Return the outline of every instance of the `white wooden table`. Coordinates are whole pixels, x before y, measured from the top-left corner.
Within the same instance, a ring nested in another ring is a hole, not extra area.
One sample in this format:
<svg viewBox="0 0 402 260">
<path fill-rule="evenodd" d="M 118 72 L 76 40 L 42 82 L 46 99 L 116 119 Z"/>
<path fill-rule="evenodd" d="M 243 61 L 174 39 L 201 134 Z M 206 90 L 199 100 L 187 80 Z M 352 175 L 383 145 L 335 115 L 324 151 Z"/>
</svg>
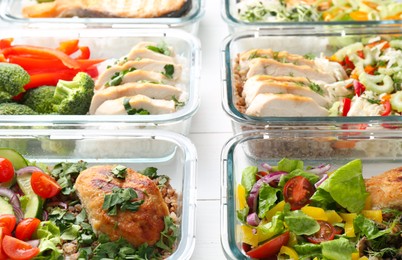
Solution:
<svg viewBox="0 0 402 260">
<path fill-rule="evenodd" d="M 197 113 L 193 118 L 189 137 L 196 146 L 198 154 L 197 201 L 196 222 L 196 243 L 194 252 L 191 259 L 197 260 L 202 259 L 209 260 L 214 259 L 225 259 L 220 241 L 220 156 L 222 148 L 227 140 L 233 135 L 231 125 L 230 119 L 223 110 L 221 106 L 220 57 L 220 48 L 223 40 L 229 33 L 227 26 L 220 16 L 221 0 L 206 0 L 205 6 L 206 10 L 205 15 L 201 21 L 198 36 L 200 38 L 202 46 L 202 66 L 200 90 L 200 107 Z"/>
</svg>

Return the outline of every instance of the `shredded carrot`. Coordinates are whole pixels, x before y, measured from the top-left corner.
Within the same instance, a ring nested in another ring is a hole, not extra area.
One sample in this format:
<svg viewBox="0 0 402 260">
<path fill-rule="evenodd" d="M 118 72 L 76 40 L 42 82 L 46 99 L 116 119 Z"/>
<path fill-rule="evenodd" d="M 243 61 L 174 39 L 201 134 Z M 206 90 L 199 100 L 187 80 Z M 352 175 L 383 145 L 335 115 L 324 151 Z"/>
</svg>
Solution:
<svg viewBox="0 0 402 260">
<path fill-rule="evenodd" d="M 401 18 L 402 13 L 398 13 L 398 14 L 390 16 L 385 17 L 382 19 L 387 20 L 400 20 Z"/>
<path fill-rule="evenodd" d="M 382 96 L 381 100 L 381 104 L 383 104 L 391 99 L 391 94 L 386 94 Z"/>
<path fill-rule="evenodd" d="M 368 16 L 367 12 L 359 11 L 354 11 L 349 14 L 352 20 L 359 21 L 366 21 L 368 20 Z"/>
<path fill-rule="evenodd" d="M 353 82 L 349 83 L 349 84 L 345 86 L 345 88 L 349 88 L 353 87 Z"/>
<path fill-rule="evenodd" d="M 382 39 L 382 40 L 377 41 L 370 43 L 366 45 L 367 47 L 372 48 L 380 44 L 383 44 L 385 41 L 385 43 L 381 49 L 382 50 L 386 49 L 390 47 L 390 45 L 388 41 Z"/>
<path fill-rule="evenodd" d="M 376 10 L 379 10 L 377 9 L 378 5 L 379 4 L 369 1 L 363 1 L 363 5 L 364 4 L 369 7 Z"/>
<path fill-rule="evenodd" d="M 359 78 L 359 76 L 356 71 L 353 71 L 351 75 L 350 74 L 350 78 L 352 78 L 358 80 Z"/>
<path fill-rule="evenodd" d="M 373 75 L 376 69 L 376 68 L 370 65 L 366 65 L 364 68 L 364 71 L 369 74 Z"/>
</svg>

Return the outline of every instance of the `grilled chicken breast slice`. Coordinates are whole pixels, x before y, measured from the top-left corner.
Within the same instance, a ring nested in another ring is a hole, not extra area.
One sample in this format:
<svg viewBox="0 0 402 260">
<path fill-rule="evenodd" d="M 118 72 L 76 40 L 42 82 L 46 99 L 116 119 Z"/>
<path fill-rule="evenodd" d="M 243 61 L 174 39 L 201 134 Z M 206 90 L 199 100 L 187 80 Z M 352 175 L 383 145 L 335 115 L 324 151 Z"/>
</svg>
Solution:
<svg viewBox="0 0 402 260">
<path fill-rule="evenodd" d="M 122 237 L 135 246 L 139 246 L 145 243 L 149 245 L 154 245 L 160 238 L 160 234 L 164 229 L 164 217 L 169 214 L 168 208 L 158 188 L 153 181 L 146 176 L 142 175 L 131 169 L 127 168 L 127 175 L 124 181 L 113 177 L 111 171 L 116 166 L 110 165 L 94 166 L 80 173 L 75 184 L 76 189 L 82 204 L 88 215 L 88 218 L 95 232 L 99 232 L 107 234 L 111 240 L 116 240 Z M 124 211 L 118 210 L 117 216 L 110 216 L 107 211 L 102 209 L 103 202 L 106 194 L 112 193 L 113 187 L 126 188 L 133 188 L 144 202 L 137 211 Z"/>
<path fill-rule="evenodd" d="M 137 48 L 139 47 L 135 47 L 128 53 L 127 58 L 129 60 L 134 60 L 145 59 L 145 58 L 154 60 L 158 60 L 162 62 L 165 62 L 169 64 L 175 64 L 175 59 L 171 52 L 170 54 L 171 56 L 160 53 L 149 49 L 150 48 L 145 47 Z M 153 46 L 156 44 L 152 45 Z"/>
<path fill-rule="evenodd" d="M 259 75 L 257 75 L 247 80 L 243 88 L 243 97 L 245 97 L 245 101 L 247 106 L 251 104 L 257 95 L 263 93 L 272 93 L 276 94 L 285 93 L 308 97 L 312 98 L 315 102 L 321 106 L 326 107 L 329 105 L 328 100 L 321 95 L 312 90 L 309 86 L 313 83 L 304 80 L 298 81 L 283 81 L 279 76 L 277 81 L 275 77 L 271 77 L 270 79 L 265 79 Z"/>
<path fill-rule="evenodd" d="M 250 105 L 246 110 L 246 114 L 250 116 L 264 117 L 265 116 L 286 117 L 321 116 L 328 116 L 328 110 L 318 105 L 312 98 L 294 95 L 292 94 L 280 94 L 264 93 L 262 94 L 258 94 Z"/>
<path fill-rule="evenodd" d="M 247 74 L 247 78 L 250 78 L 255 75 L 264 74 L 274 76 L 287 76 L 304 77 L 312 81 L 317 81 L 325 83 L 331 83 L 336 82 L 336 78 L 332 74 L 324 72 L 318 69 L 309 66 L 303 65 L 296 65 L 292 63 L 282 63 L 272 59 L 253 59 L 250 63 L 250 68 Z"/>
<path fill-rule="evenodd" d="M 147 110 L 151 115 L 164 114 L 171 113 L 175 112 L 175 101 L 171 100 L 152 99 L 146 96 L 142 95 L 134 95 L 136 96 L 123 97 L 116 99 L 104 101 L 95 111 L 94 114 L 97 115 L 127 115 L 127 112 L 124 106 L 124 100 L 128 97 L 131 108 Z"/>
<path fill-rule="evenodd" d="M 76 16 L 81 17 L 113 17 L 136 18 L 148 18 L 166 16 L 184 13 L 188 7 L 189 3 L 189 0 L 137 0 L 118 0 L 120 1 L 112 0 L 55 0 L 52 2 L 35 4 L 27 6 L 22 9 L 22 13 L 24 17 L 36 18 L 53 17 L 72 17 Z"/>
<path fill-rule="evenodd" d="M 148 82 L 141 83 L 137 82 L 124 83 L 126 84 L 113 87 L 106 88 L 101 91 L 96 92 L 92 99 L 89 114 L 95 114 L 95 112 L 102 103 L 108 100 L 112 100 L 123 97 L 128 96 L 134 96 L 139 94 L 147 96 L 154 99 L 159 99 L 172 100 L 172 97 L 176 97 L 179 101 L 183 92 L 178 88 L 168 85 L 160 84 L 156 84 Z"/>
<path fill-rule="evenodd" d="M 370 178 L 365 180 L 366 189 L 370 194 L 372 207 L 373 209 L 392 208 L 402 210 L 402 167 L 392 169 L 381 174 Z"/>
</svg>

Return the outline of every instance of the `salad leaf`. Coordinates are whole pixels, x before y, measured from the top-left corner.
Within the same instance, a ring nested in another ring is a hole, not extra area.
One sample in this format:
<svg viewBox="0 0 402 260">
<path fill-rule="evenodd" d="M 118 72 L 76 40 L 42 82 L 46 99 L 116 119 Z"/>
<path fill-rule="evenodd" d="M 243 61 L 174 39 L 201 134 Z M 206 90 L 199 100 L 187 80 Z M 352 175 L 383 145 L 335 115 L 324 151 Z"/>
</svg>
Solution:
<svg viewBox="0 0 402 260">
<path fill-rule="evenodd" d="M 356 249 L 353 243 L 351 243 L 348 239 L 344 238 L 341 238 L 333 240 L 324 242 L 321 243 L 323 256 L 327 259 L 339 260 L 340 259 L 347 260 L 352 259 L 352 253 L 356 252 Z"/>
<path fill-rule="evenodd" d="M 354 222 L 355 232 L 359 230 L 360 232 L 370 240 L 375 239 L 381 236 L 389 234 L 392 232 L 392 229 L 390 228 L 382 230 L 379 230 L 375 222 L 363 216 L 363 215 L 359 214 L 354 220 Z"/>
<path fill-rule="evenodd" d="M 330 193 L 322 189 L 318 189 L 313 195 L 310 199 L 311 203 L 311 205 L 325 209 L 333 209 L 336 207 L 336 203 L 332 197 L 331 197 Z"/>
<path fill-rule="evenodd" d="M 318 257 L 322 256 L 322 251 L 321 253 L 322 248 L 320 244 L 305 243 L 303 244 L 297 244 L 293 246 L 293 247 L 298 254 L 299 255 L 299 259 L 313 259 L 314 257 Z"/>
<path fill-rule="evenodd" d="M 263 218 L 264 218 L 266 214 L 275 204 L 275 203 L 278 199 L 277 193 L 281 191 L 280 190 L 276 188 L 271 187 L 271 186 L 264 183 L 263 183 L 259 191 L 258 201 L 258 217 L 262 219 Z"/>
<path fill-rule="evenodd" d="M 308 179 L 311 184 L 314 184 L 320 179 L 319 176 L 313 173 L 307 172 L 303 170 L 299 169 L 296 169 L 294 170 L 288 174 L 282 175 L 280 180 L 278 184 L 279 187 L 283 187 L 287 181 L 296 176 L 302 176 Z"/>
<path fill-rule="evenodd" d="M 286 213 L 284 220 L 290 231 L 291 231 L 297 235 L 311 235 L 319 231 L 320 230 L 320 226 L 317 222 L 316 220 L 299 210 L 294 210 L 296 211 L 290 211 Z"/>
<path fill-rule="evenodd" d="M 249 212 L 249 208 L 247 207 L 244 208 L 240 210 L 237 210 L 237 217 L 242 223 L 246 223 L 247 216 Z"/>
<path fill-rule="evenodd" d="M 73 187 L 75 182 L 75 180 L 80 172 L 86 169 L 87 169 L 87 163 L 83 161 L 80 161 L 76 163 L 66 163 L 64 162 L 56 164 L 51 172 L 51 176 L 54 177 L 62 188 L 61 193 L 65 195 L 69 195 L 73 193 L 75 191 Z"/>
<path fill-rule="evenodd" d="M 339 168 L 330 175 L 328 179 L 323 182 L 319 187 L 318 190 L 322 189 L 330 194 L 334 201 L 352 213 L 357 213 L 364 209 L 365 201 L 368 195 L 368 194 L 365 188 L 364 180 L 362 174 L 362 164 L 361 160 L 357 159 L 350 162 Z M 315 195 L 310 199 L 315 200 Z"/>
<path fill-rule="evenodd" d="M 294 170 L 298 169 L 302 170 L 304 166 L 304 162 L 300 160 L 292 160 L 287 158 L 283 158 L 282 160 L 278 162 L 278 170 L 280 171 L 291 172 Z"/>
<path fill-rule="evenodd" d="M 257 230 L 259 241 L 265 241 L 273 237 L 282 233 L 285 229 L 283 219 L 283 214 L 276 214 L 272 219 L 272 221 L 268 223 L 261 224 L 257 226 Z"/>
<path fill-rule="evenodd" d="M 241 183 L 245 188 L 247 193 L 249 193 L 251 190 L 253 186 L 256 181 L 256 176 L 258 172 L 258 168 L 254 166 L 249 166 L 245 168 L 242 173 Z"/>
<path fill-rule="evenodd" d="M 34 235 L 35 238 L 40 239 L 39 249 L 41 253 L 34 258 L 37 259 L 45 259 L 54 260 L 63 259 L 62 255 L 63 251 L 58 247 L 61 244 L 60 231 L 58 227 L 54 222 L 50 221 L 42 221 L 39 225 Z"/>
</svg>

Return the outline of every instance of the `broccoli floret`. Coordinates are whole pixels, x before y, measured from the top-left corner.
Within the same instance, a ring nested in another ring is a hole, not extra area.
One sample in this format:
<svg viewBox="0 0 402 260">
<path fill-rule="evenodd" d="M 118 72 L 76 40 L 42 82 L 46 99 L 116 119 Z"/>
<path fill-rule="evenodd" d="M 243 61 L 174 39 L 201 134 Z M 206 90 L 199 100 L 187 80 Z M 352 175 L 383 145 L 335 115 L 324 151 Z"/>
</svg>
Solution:
<svg viewBox="0 0 402 260">
<path fill-rule="evenodd" d="M 25 105 L 16 103 L 1 103 L 0 106 L 0 115 L 37 115 L 38 113 L 33 110 L 29 107 Z"/>
<path fill-rule="evenodd" d="M 24 86 L 30 81 L 30 77 L 28 73 L 19 65 L 15 64 L 0 62 L 0 91 L 6 92 L 13 96 L 15 96 L 24 91 Z"/>
<path fill-rule="evenodd" d="M 50 114 L 54 113 L 54 107 L 53 109 L 54 102 L 54 98 L 53 98 L 55 91 L 56 88 L 53 86 L 42 86 L 40 87 L 31 89 L 27 91 L 24 95 L 23 100 L 23 104 L 29 107 L 35 111 L 41 114 Z"/>
<path fill-rule="evenodd" d="M 12 101 L 12 95 L 10 95 L 10 94 L 6 92 L 0 91 L 0 103 L 7 103 Z"/>
<path fill-rule="evenodd" d="M 72 81 L 59 80 L 56 87 L 54 95 L 54 111 L 59 114 L 66 115 L 85 115 L 89 110 L 92 98 L 94 94 L 94 81 L 88 74 L 83 72 L 79 72 L 73 79 Z"/>
</svg>

